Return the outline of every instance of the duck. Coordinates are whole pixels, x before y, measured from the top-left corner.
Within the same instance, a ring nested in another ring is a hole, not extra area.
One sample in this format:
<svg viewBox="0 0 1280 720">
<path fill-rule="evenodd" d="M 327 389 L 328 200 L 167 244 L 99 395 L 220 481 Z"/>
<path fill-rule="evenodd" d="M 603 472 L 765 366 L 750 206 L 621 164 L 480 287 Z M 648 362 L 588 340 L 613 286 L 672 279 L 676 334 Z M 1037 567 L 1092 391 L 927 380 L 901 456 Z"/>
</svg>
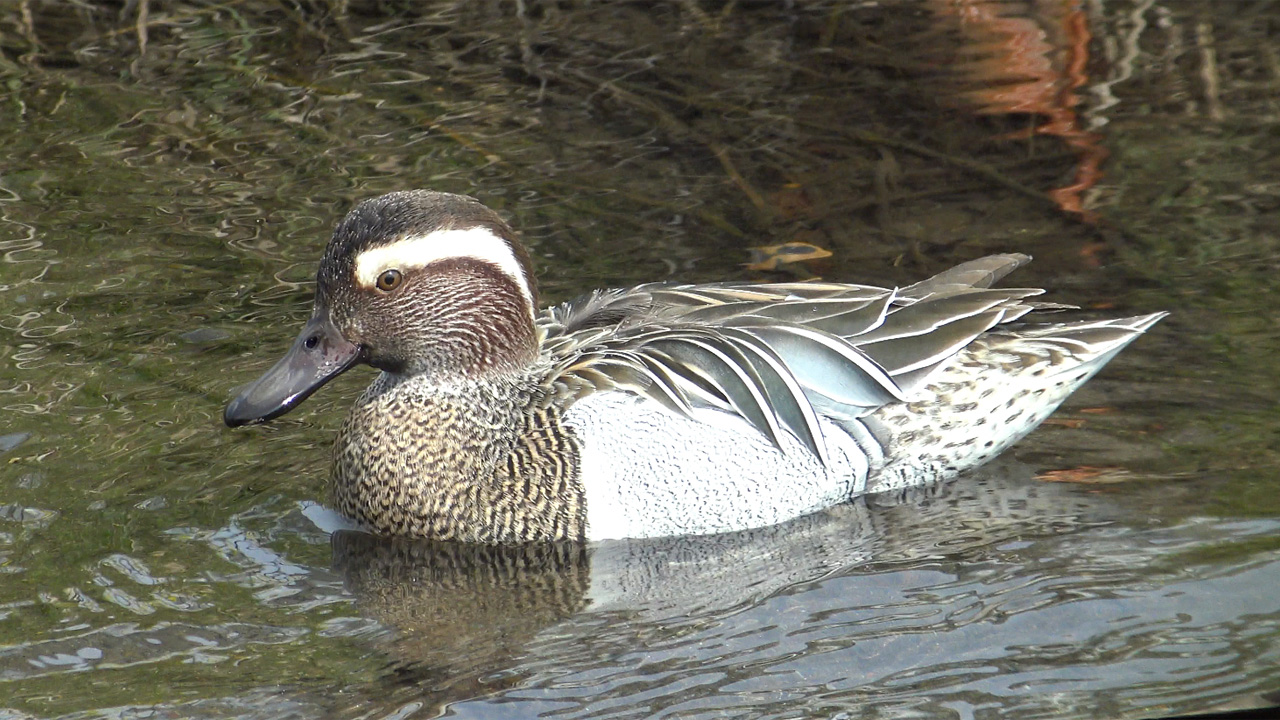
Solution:
<svg viewBox="0 0 1280 720">
<path fill-rule="evenodd" d="M 594 291 L 541 311 L 530 256 L 510 226 L 496 212 L 466 195 L 410 189 L 361 201 L 338 223 L 319 263 L 311 315 L 282 359 L 236 394 L 223 413 L 231 428 L 266 422 L 291 411 L 329 381 L 360 363 L 381 371 L 353 404 L 334 441 L 329 488 L 334 509 L 371 533 L 493 545 L 717 534 L 774 525 L 868 494 L 939 482 L 984 464 L 1033 430 L 1068 396 L 1167 313 L 1108 319 L 1053 320 L 1070 307 L 1036 300 L 1043 289 L 992 286 L 1031 258 L 1017 252 L 974 259 L 904 288 L 818 282 L 680 284 L 661 282 Z"/>
</svg>

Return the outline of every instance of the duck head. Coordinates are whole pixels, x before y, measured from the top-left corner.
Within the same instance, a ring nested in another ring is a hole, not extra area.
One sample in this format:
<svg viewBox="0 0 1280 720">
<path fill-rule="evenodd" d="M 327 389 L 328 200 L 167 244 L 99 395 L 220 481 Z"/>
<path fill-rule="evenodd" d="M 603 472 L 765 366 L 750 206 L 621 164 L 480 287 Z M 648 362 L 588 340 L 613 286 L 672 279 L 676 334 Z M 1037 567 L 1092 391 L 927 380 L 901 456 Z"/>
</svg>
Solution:
<svg viewBox="0 0 1280 720">
<path fill-rule="evenodd" d="M 508 225 L 491 210 L 470 197 L 421 190 L 393 193 L 359 203 L 338 225 L 319 265 L 312 315 L 285 356 L 260 378 L 244 388 L 223 413 L 229 427 L 264 422 L 289 412 L 328 381 L 361 362 L 395 375 L 425 375 L 441 383 L 518 370 L 537 359 L 538 343 L 534 322 L 536 291 L 528 257 Z"/>
</svg>

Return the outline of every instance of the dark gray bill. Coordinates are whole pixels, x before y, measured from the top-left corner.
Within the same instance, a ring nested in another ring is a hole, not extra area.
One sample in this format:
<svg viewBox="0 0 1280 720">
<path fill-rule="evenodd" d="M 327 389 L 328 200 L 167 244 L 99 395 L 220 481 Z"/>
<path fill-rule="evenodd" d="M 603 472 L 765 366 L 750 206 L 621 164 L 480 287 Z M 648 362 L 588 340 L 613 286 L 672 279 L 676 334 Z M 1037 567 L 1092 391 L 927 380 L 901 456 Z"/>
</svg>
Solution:
<svg viewBox="0 0 1280 720">
<path fill-rule="evenodd" d="M 329 319 L 326 312 L 308 321 L 297 339 L 285 356 L 261 377 L 243 389 L 224 411 L 224 422 L 232 427 L 268 421 L 290 411 L 327 382 L 362 360 L 363 354 L 361 347 L 345 339 Z"/>
</svg>

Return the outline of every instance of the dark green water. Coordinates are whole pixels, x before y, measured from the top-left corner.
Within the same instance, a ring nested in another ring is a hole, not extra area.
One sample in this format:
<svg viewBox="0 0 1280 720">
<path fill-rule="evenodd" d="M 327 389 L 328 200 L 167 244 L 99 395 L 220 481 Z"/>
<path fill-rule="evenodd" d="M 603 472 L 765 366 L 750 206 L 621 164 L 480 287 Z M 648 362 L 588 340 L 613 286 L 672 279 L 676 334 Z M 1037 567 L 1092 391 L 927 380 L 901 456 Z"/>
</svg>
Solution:
<svg viewBox="0 0 1280 720">
<path fill-rule="evenodd" d="M 936 4 L 630 2 L 359 2 L 85 3 L 26 0 L 0 5 L 0 624 L 0 718 L 57 717 L 778 717 L 1129 717 L 1201 710 L 1280 688 L 1280 328 L 1276 321 L 1280 213 L 1280 12 L 1272 2 L 1117 2 L 1081 15 L 1092 36 L 1077 104 L 992 107 L 991 88 L 1015 91 L 1034 73 L 983 79 L 967 68 L 1008 55 Z M 1023 251 L 1038 259 L 1014 279 L 1101 314 L 1173 311 L 998 465 L 942 488 L 851 505 L 783 527 L 719 539 L 502 552 L 327 537 L 301 515 L 298 503 L 323 500 L 330 440 L 346 406 L 372 375 L 352 372 L 276 424 L 238 432 L 221 426 L 221 405 L 283 352 L 308 312 L 313 269 L 333 224 L 357 199 L 411 186 L 470 193 L 503 212 L 531 245 L 546 302 L 594 288 L 656 280 L 823 278 L 901 284 L 990 251 Z M 1083 132 L 1109 153 L 1102 179 L 1082 196 L 1097 222 L 1058 209 L 1047 195 L 1077 178 Z M 808 241 L 834 253 L 827 261 L 773 274 L 749 268 L 753 246 Z M 1000 6 L 1060 50 L 1068 19 Z M 1073 106 L 1079 133 L 1022 135 Z"/>
</svg>

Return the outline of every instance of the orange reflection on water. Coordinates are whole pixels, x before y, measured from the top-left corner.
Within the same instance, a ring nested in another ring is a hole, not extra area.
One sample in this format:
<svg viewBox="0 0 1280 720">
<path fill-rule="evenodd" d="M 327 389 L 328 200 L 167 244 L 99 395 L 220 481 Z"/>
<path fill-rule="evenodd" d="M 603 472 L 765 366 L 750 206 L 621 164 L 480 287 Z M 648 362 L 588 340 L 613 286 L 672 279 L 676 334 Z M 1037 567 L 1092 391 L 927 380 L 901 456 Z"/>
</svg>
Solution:
<svg viewBox="0 0 1280 720">
<path fill-rule="evenodd" d="M 1083 193 L 1098 183 L 1102 175 L 1100 166 L 1109 153 L 1100 143 L 1101 135 L 1083 129 L 1075 107 L 1081 102 L 1075 91 L 1086 83 L 1091 35 L 1086 13 L 1081 9 L 1081 0 L 1041 0 L 1035 3 L 1006 0 L 932 0 L 936 17 L 955 23 L 960 32 L 963 58 L 955 64 L 965 87 L 978 89 L 958 89 L 953 95 L 978 114 L 1034 114 L 1044 119 L 1035 126 L 1008 136 L 1021 139 L 1035 134 L 1059 136 L 1076 152 L 1077 160 L 1073 184 L 1048 191 L 1049 196 L 1062 208 L 1092 222 L 1096 216 L 1083 207 Z"/>
</svg>

